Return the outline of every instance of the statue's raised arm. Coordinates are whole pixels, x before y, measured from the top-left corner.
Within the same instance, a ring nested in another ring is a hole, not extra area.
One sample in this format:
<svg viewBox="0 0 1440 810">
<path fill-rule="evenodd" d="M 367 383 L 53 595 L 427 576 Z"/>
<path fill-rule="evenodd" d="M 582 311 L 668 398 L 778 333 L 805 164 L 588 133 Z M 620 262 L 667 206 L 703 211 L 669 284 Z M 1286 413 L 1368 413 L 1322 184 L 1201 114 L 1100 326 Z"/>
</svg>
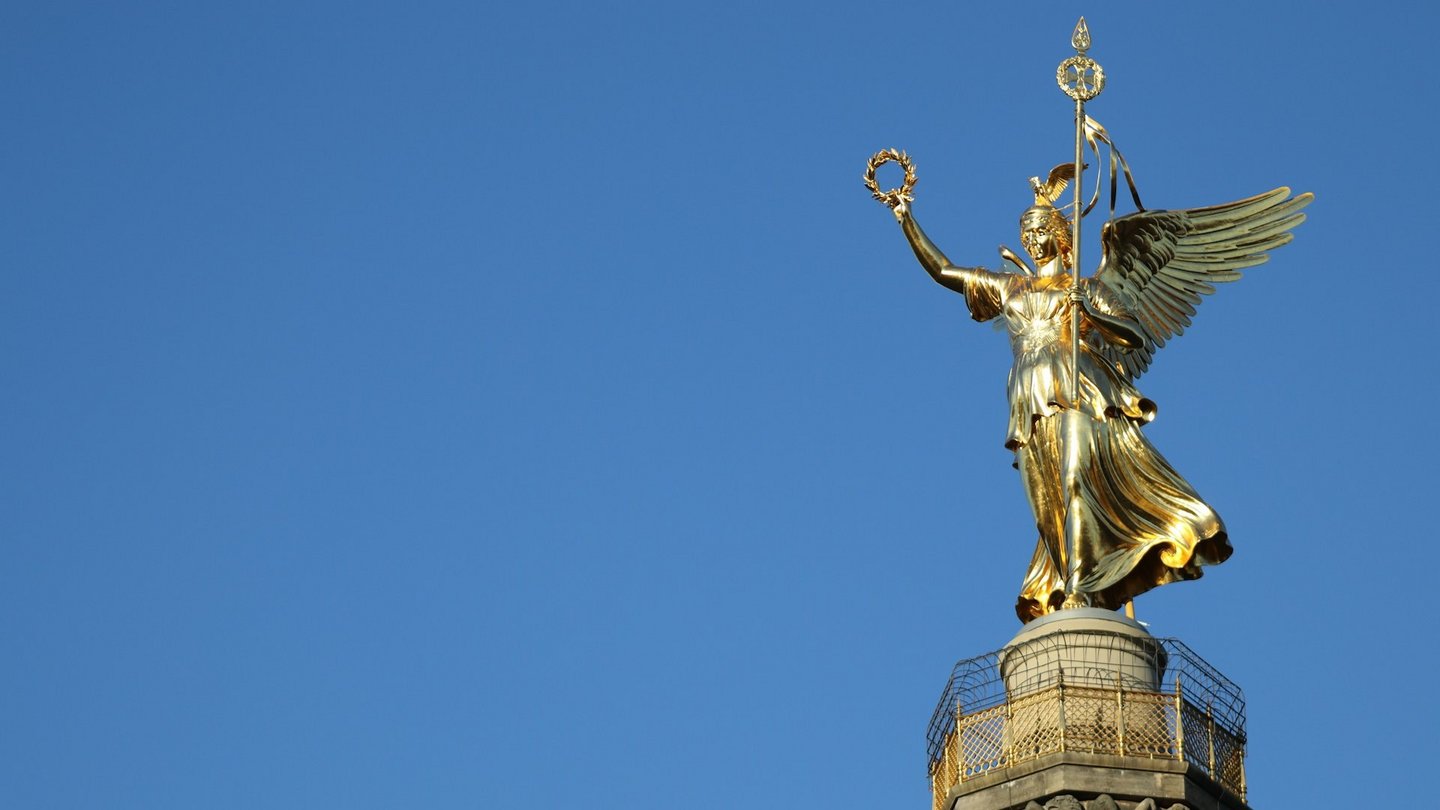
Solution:
<svg viewBox="0 0 1440 810">
<path fill-rule="evenodd" d="M 869 162 L 864 178 L 875 199 L 890 207 L 919 262 L 936 282 L 965 296 L 972 317 L 978 321 L 988 321 L 999 315 L 1009 284 L 1010 274 L 977 267 L 961 267 L 954 264 L 928 237 L 915 219 L 909 205 L 913 200 L 913 187 L 916 181 L 914 165 L 905 153 L 889 148 L 876 153 Z M 880 166 L 891 161 L 899 163 L 905 171 L 905 180 L 901 187 L 887 191 L 879 190 L 874 171 Z M 1009 252 L 1002 247 L 1002 255 Z"/>
<path fill-rule="evenodd" d="M 926 235 L 906 205 L 895 207 L 895 213 L 904 233 L 920 263 L 937 283 L 964 295 L 972 318 L 982 322 L 993 319 L 999 314 L 1011 285 L 1012 274 L 975 267 L 960 267 L 951 262 Z"/>
</svg>

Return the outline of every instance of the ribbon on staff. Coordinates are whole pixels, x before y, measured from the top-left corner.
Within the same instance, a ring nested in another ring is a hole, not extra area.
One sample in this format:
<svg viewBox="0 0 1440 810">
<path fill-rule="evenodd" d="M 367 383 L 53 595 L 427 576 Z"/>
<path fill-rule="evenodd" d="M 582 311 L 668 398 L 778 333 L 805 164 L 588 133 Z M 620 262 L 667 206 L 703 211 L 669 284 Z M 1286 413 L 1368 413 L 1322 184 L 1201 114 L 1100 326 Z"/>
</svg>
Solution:
<svg viewBox="0 0 1440 810">
<path fill-rule="evenodd" d="M 1127 162 L 1112 140 L 1104 127 L 1092 117 L 1086 115 L 1084 123 L 1084 137 L 1094 155 L 1097 167 L 1101 165 L 1099 144 L 1104 143 L 1109 148 L 1109 176 L 1110 198 L 1109 218 L 1114 219 L 1118 188 L 1118 176 L 1122 171 L 1135 206 L 1138 211 L 1146 210 L 1141 202 L 1138 190 Z M 1101 184 L 1097 182 L 1092 198 L 1081 215 L 1088 215 L 1098 202 Z"/>
</svg>

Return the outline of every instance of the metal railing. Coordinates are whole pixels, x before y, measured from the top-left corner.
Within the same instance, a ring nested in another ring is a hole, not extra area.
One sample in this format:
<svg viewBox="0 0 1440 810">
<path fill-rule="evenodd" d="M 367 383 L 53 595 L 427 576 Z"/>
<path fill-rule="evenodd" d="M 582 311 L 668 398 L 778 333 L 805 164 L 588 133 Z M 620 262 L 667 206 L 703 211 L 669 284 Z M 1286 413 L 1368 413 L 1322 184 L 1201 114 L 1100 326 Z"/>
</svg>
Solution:
<svg viewBox="0 0 1440 810">
<path fill-rule="evenodd" d="M 1057 753 L 1074 752 L 1187 762 L 1208 775 L 1213 781 L 1245 802 L 1246 792 L 1244 757 L 1246 744 L 1243 697 L 1239 689 L 1176 639 L 1157 639 L 1157 673 L 1166 672 L 1157 689 L 1097 670 L 1072 674 L 1064 672 L 1015 694 L 1007 694 L 999 670 L 1001 651 L 958 663 L 931 722 L 929 771 L 936 810 L 943 810 L 947 795 L 956 785 L 1015 765 Z M 1106 633 L 1060 634 L 1093 650 L 1109 641 Z"/>
</svg>

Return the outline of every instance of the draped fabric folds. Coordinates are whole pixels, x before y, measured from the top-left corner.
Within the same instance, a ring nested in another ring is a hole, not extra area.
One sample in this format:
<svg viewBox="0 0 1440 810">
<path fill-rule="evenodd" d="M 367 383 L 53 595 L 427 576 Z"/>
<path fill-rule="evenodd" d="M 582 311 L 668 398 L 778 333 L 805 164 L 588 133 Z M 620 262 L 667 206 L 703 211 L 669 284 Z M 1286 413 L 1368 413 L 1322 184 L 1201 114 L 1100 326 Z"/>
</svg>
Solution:
<svg viewBox="0 0 1440 810">
<path fill-rule="evenodd" d="M 1094 606 L 1114 609 L 1155 586 L 1201 577 L 1201 566 L 1221 563 L 1232 553 L 1223 522 L 1141 433 L 1140 421 L 1123 415 L 1106 418 L 1076 420 L 1077 468 L 1080 586 Z M 1063 494 L 1064 416 L 1057 414 L 1036 419 L 1028 441 L 1015 451 L 1027 497 L 1035 513 L 1039 537 L 1015 609 L 1023 622 L 1056 610 L 1064 598 L 1064 569 L 1068 556 L 1065 543 Z"/>
<path fill-rule="evenodd" d="M 1024 622 L 1057 609 L 1063 600 L 1068 553 L 1065 540 L 1066 413 L 1075 410 L 1084 418 L 1074 419 L 1074 448 L 1070 460 L 1076 488 L 1080 588 L 1096 607 L 1115 608 L 1158 585 L 1200 577 L 1202 566 L 1223 562 L 1232 552 L 1222 520 L 1141 433 L 1141 426 L 1155 418 L 1156 405 L 1141 395 L 1122 371 L 1106 358 L 1104 337 L 1083 318 L 1079 359 L 1079 401 L 1071 402 L 1069 275 L 1032 277 L 966 269 L 964 293 L 975 319 L 1004 318 L 1015 359 L 1007 387 L 1010 407 L 1006 445 L 1013 450 L 1040 535 L 1017 602 L 1017 613 Z M 1092 306 L 1099 312 L 1127 318 L 1122 302 L 1099 281 L 1081 279 Z"/>
</svg>

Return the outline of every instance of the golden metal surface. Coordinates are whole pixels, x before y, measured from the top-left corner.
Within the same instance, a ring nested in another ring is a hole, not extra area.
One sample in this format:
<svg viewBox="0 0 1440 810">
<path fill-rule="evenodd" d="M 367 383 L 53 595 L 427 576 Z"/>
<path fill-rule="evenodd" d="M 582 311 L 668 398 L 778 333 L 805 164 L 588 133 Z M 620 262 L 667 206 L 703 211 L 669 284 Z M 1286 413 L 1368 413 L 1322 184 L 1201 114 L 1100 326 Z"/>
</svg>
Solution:
<svg viewBox="0 0 1440 810">
<path fill-rule="evenodd" d="M 1035 197 L 1034 205 L 1039 206 L 1054 206 L 1058 200 L 1060 194 L 1077 175 L 1077 168 L 1075 163 L 1062 163 L 1053 168 L 1050 172 L 1046 181 L 1042 183 L 1038 177 L 1031 177 L 1029 181 Z"/>
<path fill-rule="evenodd" d="M 1022 622 L 1067 606 L 1091 605 L 1115 609 L 1155 586 L 1200 577 L 1202 566 L 1221 563 L 1232 554 L 1227 532 L 1219 516 L 1147 440 L 1140 429 L 1154 418 L 1157 406 L 1134 387 L 1158 350 L 1187 327 L 1202 296 L 1268 259 L 1268 252 L 1289 242 L 1312 196 L 1281 188 L 1222 206 L 1179 210 L 1144 210 L 1130 172 L 1107 132 L 1084 113 L 1084 103 L 1104 87 L 1100 67 L 1082 53 L 1091 43 L 1083 18 L 1072 40 L 1080 54 L 1061 64 L 1081 68 L 1067 91 L 1075 101 L 1076 148 L 1073 166 L 1052 170 L 1046 182 L 1030 178 L 1036 203 L 1021 215 L 1021 242 L 1034 262 L 1034 271 L 1003 247 L 1001 256 L 1022 272 L 956 266 L 927 237 L 910 210 L 915 170 L 907 155 L 890 149 L 872 157 L 864 179 L 874 198 L 891 207 L 918 261 L 936 282 L 962 295 L 975 321 L 1002 320 L 1008 332 L 1014 359 L 1008 385 L 1010 408 L 1005 445 L 1012 450 L 1040 534 L 1016 606 Z M 1108 145 L 1112 218 L 1118 172 L 1122 167 L 1138 211 L 1106 222 L 1102 230 L 1102 257 L 1094 277 L 1080 277 L 1080 225 L 1084 215 L 1082 146 Z M 882 192 L 874 180 L 875 169 L 894 160 L 907 170 L 903 187 Z M 1067 182 L 1074 182 L 1074 199 L 1069 216 L 1054 204 Z"/>
<path fill-rule="evenodd" d="M 867 188 L 871 191 L 874 198 L 894 209 L 914 200 L 913 189 L 917 179 L 913 163 L 906 153 L 898 151 L 892 148 L 878 152 L 872 156 L 868 163 L 864 178 Z M 880 190 L 876 177 L 876 172 L 880 166 L 892 161 L 898 163 L 905 172 L 901 187 L 884 191 Z"/>
<path fill-rule="evenodd" d="M 1103 90 L 1105 81 L 1103 70 L 1095 60 L 1081 54 L 1064 60 L 1057 70 L 1057 82 L 1067 95 L 1078 101 L 1087 101 L 1097 96 Z"/>
<path fill-rule="evenodd" d="M 1070 344 L 1071 389 L 1069 393 L 1071 402 L 1080 402 L 1079 372 L 1080 365 L 1079 354 L 1083 297 L 1080 286 L 1083 209 L 1084 153 L 1086 116 L 1083 104 L 1103 91 L 1104 77 L 1100 65 L 1084 54 L 1091 44 L 1089 30 L 1082 15 L 1072 36 L 1072 46 L 1076 48 L 1077 55 L 1062 62 L 1057 71 L 1057 79 L 1065 92 L 1074 102 L 1074 156 L 1071 174 L 1075 181 L 1071 236 L 1074 272 L 1071 283 Z M 1062 490 L 1065 513 L 1064 532 L 1067 566 L 1064 570 L 1062 610 L 1089 607 L 1091 600 L 1081 587 L 1081 527 L 1082 513 L 1078 443 L 1085 426 L 1080 420 L 1078 411 L 1071 411 L 1065 419 L 1065 462 L 1062 472 Z"/>
<path fill-rule="evenodd" d="M 1008 699 L 1005 703 L 968 714 L 957 709 L 954 730 L 945 738 L 940 757 L 932 762 L 930 773 L 935 810 L 945 810 L 948 793 L 959 784 L 1012 766 L 1056 754 L 1074 752 L 1189 763 L 1245 802 L 1245 738 L 1215 722 L 1213 711 L 1190 702 L 1177 685 L 1174 693 L 1143 691 L 1117 686 L 1112 689 L 1064 684 L 1063 679 L 1059 684 Z"/>
<path fill-rule="evenodd" d="M 1081 15 L 1072 34 L 1071 45 L 1078 53 L 1083 55 L 1092 45 L 1091 36 L 1086 21 Z"/>
</svg>

